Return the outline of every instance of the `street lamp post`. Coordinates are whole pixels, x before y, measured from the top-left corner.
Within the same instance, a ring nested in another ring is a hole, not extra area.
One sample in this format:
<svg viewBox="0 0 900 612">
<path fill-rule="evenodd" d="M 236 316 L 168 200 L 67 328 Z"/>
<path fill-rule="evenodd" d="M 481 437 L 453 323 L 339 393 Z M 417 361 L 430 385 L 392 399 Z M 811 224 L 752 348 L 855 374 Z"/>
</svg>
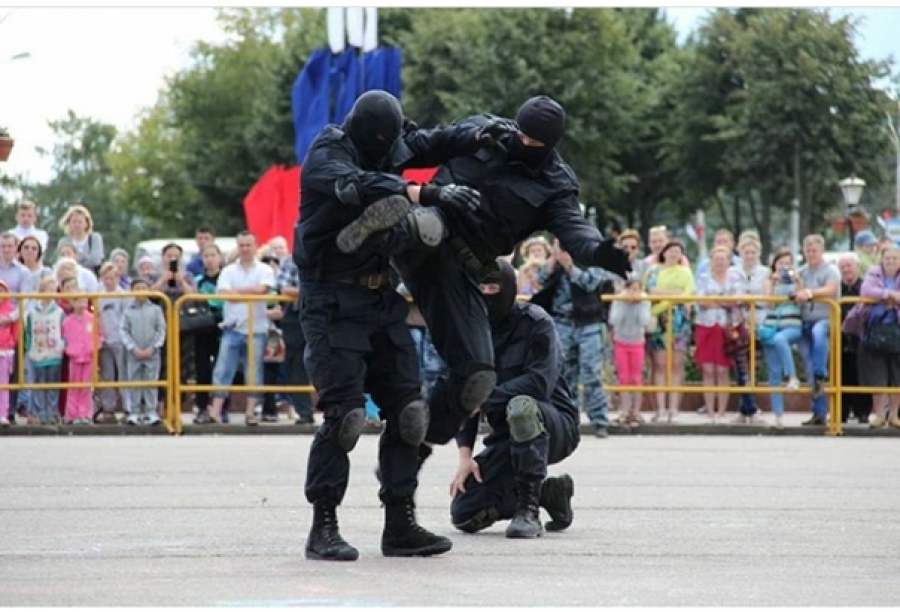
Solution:
<svg viewBox="0 0 900 612">
<path fill-rule="evenodd" d="M 839 182 L 842 193 L 844 202 L 846 223 L 848 230 L 848 235 L 850 244 L 849 248 L 853 250 L 854 233 L 852 214 L 859 211 L 859 203 L 866 184 L 864 180 L 860 179 L 854 175 Z"/>
</svg>

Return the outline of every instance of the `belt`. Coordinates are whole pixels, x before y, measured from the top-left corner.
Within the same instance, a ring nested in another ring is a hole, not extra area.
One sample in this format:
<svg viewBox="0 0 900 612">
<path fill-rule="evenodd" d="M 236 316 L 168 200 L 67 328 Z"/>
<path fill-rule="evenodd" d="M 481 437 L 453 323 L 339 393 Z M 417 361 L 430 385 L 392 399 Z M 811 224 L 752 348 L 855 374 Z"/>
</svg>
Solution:
<svg viewBox="0 0 900 612">
<path fill-rule="evenodd" d="M 371 274 L 348 277 L 337 279 L 334 281 L 341 283 L 361 286 L 370 289 L 377 289 L 387 285 L 390 283 L 390 278 L 388 273 L 380 273 L 378 274 Z"/>
</svg>

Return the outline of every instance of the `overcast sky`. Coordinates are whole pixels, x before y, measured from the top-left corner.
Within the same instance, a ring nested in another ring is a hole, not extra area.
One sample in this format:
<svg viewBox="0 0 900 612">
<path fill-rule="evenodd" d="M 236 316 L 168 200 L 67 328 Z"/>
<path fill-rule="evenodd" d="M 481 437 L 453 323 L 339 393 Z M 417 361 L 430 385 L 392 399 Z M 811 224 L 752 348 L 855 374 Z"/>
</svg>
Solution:
<svg viewBox="0 0 900 612">
<path fill-rule="evenodd" d="M 73 109 L 77 114 L 114 124 L 121 130 L 132 128 L 139 109 L 153 104 L 166 76 L 190 64 L 188 50 L 195 40 L 220 41 L 223 37 L 215 21 L 215 10 L 211 8 L 24 8 L 20 9 L 0 9 L 0 19 L 7 18 L 0 26 L 0 126 L 7 126 L 17 141 L 9 162 L 0 165 L 0 172 L 7 174 L 25 173 L 37 180 L 47 180 L 51 174 L 50 158 L 40 158 L 34 150 L 37 145 L 50 149 L 54 141 L 46 122 L 64 117 L 67 109 Z M 884 58 L 898 50 L 897 39 L 900 29 L 900 8 L 853 9 L 852 13 L 865 18 L 858 43 L 865 57 Z M 689 32 L 709 8 L 668 8 L 669 14 L 682 34 Z M 30 59 L 9 61 L 10 56 L 24 52 L 31 53 Z"/>
</svg>

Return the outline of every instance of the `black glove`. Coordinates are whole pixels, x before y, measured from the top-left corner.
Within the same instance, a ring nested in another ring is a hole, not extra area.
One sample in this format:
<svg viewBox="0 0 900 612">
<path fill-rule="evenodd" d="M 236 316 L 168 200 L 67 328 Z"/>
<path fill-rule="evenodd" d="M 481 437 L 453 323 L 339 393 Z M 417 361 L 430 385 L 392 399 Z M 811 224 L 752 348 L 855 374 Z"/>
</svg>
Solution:
<svg viewBox="0 0 900 612">
<path fill-rule="evenodd" d="M 506 119 L 490 119 L 479 129 L 476 135 L 476 139 L 481 146 L 494 147 L 503 136 L 507 134 L 516 132 L 518 128 L 514 122 Z"/>
<path fill-rule="evenodd" d="M 616 245 L 616 239 L 607 239 L 600 243 L 595 261 L 596 265 L 606 270 L 623 278 L 627 278 L 627 274 L 632 271 L 632 268 L 628 253 Z"/>
<path fill-rule="evenodd" d="M 407 117 L 404 117 L 402 127 L 402 133 L 406 133 L 415 131 L 419 129 L 419 127 L 417 123 Z"/>
<path fill-rule="evenodd" d="M 480 203 L 480 193 L 476 190 L 463 186 L 452 184 L 444 186 L 439 186 L 427 184 L 421 187 L 419 202 L 422 206 L 449 207 L 460 209 L 466 209 L 472 212 L 478 210 Z"/>
</svg>

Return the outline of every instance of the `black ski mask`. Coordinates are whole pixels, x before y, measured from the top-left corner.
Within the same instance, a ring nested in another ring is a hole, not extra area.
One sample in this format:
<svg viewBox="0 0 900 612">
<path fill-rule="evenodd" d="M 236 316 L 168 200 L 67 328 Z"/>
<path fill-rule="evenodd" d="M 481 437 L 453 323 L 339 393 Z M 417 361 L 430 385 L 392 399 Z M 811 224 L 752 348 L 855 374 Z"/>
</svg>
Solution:
<svg viewBox="0 0 900 612">
<path fill-rule="evenodd" d="M 537 171 L 544 165 L 561 139 L 565 130 L 566 115 L 562 106 L 552 99 L 546 96 L 538 96 L 529 99 L 520 108 L 516 117 L 516 122 L 520 131 L 529 137 L 544 143 L 541 147 L 526 146 L 518 135 L 512 135 L 506 144 L 509 154 L 509 160 L 523 164 L 527 168 L 532 171 Z"/>
<path fill-rule="evenodd" d="M 491 295 L 484 295 L 487 304 L 489 318 L 493 328 L 502 325 L 513 309 L 516 301 L 517 291 L 517 282 L 515 268 L 504 259 L 498 258 L 497 262 L 499 269 L 487 275 L 481 280 L 481 284 L 488 284 L 497 283 L 500 287 L 499 293 Z"/>
<path fill-rule="evenodd" d="M 399 101 L 390 93 L 379 90 L 365 92 L 357 99 L 345 120 L 343 127 L 346 132 L 361 155 L 363 166 L 367 169 L 383 170 L 387 169 L 390 153 L 401 132 L 403 121 L 403 112 Z"/>
</svg>

